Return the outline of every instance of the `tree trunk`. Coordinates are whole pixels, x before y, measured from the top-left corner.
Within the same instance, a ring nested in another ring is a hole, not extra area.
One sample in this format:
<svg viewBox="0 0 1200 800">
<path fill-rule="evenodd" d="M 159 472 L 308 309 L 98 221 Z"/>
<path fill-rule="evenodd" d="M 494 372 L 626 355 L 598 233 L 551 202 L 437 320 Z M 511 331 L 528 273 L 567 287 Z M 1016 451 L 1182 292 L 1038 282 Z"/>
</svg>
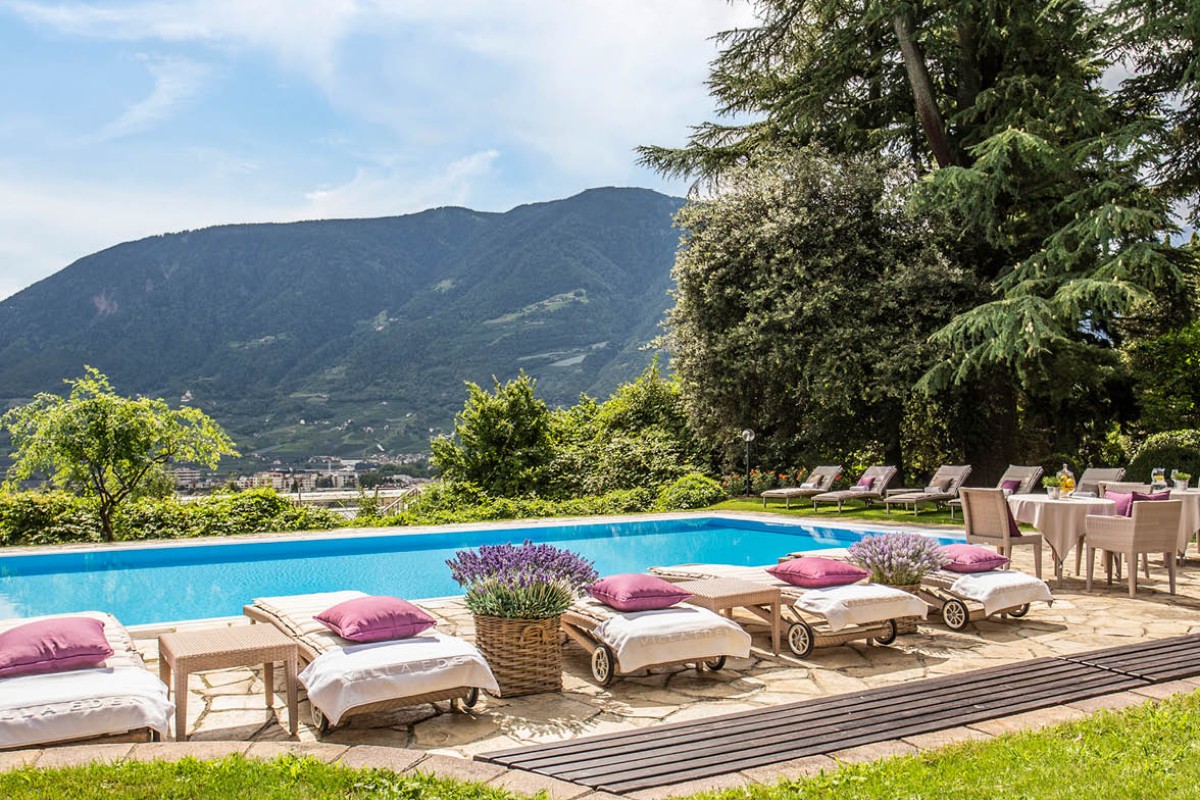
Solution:
<svg viewBox="0 0 1200 800">
<path fill-rule="evenodd" d="M 915 41 L 914 24 L 911 15 L 902 12 L 893 18 L 893 24 L 899 43 L 909 82 L 913 92 L 916 111 L 927 141 L 939 166 L 946 167 L 955 163 L 943 120 L 934 95 L 933 85 L 923 54 Z"/>
<path fill-rule="evenodd" d="M 100 518 L 102 536 L 105 542 L 113 542 L 115 537 L 112 525 L 112 507 L 101 501 L 98 511 Z"/>
<path fill-rule="evenodd" d="M 968 392 L 968 426 L 965 432 L 963 444 L 966 463 L 972 465 L 971 485 L 994 487 L 1009 464 L 1020 457 L 1018 445 L 1018 421 L 1016 391 L 1008 375 L 994 373 L 983 379 Z"/>
</svg>

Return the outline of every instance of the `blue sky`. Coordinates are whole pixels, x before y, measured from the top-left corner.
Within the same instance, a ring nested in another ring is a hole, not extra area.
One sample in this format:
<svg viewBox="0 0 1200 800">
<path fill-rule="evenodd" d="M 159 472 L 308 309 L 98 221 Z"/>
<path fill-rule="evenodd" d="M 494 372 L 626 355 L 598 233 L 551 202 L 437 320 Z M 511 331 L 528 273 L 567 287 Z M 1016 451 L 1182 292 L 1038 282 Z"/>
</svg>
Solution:
<svg viewBox="0 0 1200 800">
<path fill-rule="evenodd" d="M 713 116 L 704 84 L 715 32 L 753 22 L 748 3 L 710 0 L 202 0 L 91 3 L 0 0 L 0 258 L 0 299 L 92 252 L 132 238 L 223 223 L 393 215 L 449 204 L 498 211 L 523 203 L 561 198 L 598 185 L 643 186 L 681 195 L 687 187 L 636 167 L 631 149 L 638 144 L 679 144 L 690 126 Z"/>
</svg>

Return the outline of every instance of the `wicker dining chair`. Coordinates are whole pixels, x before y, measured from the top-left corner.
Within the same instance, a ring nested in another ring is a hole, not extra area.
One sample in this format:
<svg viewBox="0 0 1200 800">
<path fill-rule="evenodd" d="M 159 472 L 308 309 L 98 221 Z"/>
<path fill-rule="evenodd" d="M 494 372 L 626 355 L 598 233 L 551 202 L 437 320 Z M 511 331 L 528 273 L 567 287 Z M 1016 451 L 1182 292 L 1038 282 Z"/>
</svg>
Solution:
<svg viewBox="0 0 1200 800">
<path fill-rule="evenodd" d="M 1092 589 L 1095 550 L 1104 551 L 1108 586 L 1112 583 L 1114 556 L 1125 556 L 1127 561 L 1129 597 L 1136 597 L 1138 555 L 1143 556 L 1148 578 L 1148 553 L 1162 553 L 1168 571 L 1170 595 L 1175 593 L 1177 554 L 1180 520 L 1182 513 L 1182 500 L 1142 501 L 1133 503 L 1131 517 L 1087 515 L 1085 540 L 1087 555 L 1087 569 L 1086 588 Z"/>
<path fill-rule="evenodd" d="M 1032 546 L 1034 554 L 1035 576 L 1042 578 L 1042 556 L 1043 538 L 1040 533 L 1020 532 L 1011 514 L 1002 489 L 960 489 L 965 525 L 967 543 L 995 546 L 1001 555 L 1011 558 L 1013 546 Z"/>
</svg>

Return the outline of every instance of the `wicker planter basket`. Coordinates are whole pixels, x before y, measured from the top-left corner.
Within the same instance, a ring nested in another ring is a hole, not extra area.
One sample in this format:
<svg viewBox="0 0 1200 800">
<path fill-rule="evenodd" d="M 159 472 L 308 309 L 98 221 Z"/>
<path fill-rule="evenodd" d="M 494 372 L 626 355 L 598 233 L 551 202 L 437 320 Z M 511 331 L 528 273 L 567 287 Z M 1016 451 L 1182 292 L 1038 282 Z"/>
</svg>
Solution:
<svg viewBox="0 0 1200 800">
<path fill-rule="evenodd" d="M 544 619 L 517 619 L 475 615 L 475 643 L 489 663 L 500 688 L 500 697 L 509 697 L 562 690 L 562 637 L 559 617 Z"/>
<path fill-rule="evenodd" d="M 897 634 L 917 634 L 918 624 L 921 618 L 917 616 L 896 617 Z M 915 595 L 919 595 L 920 584 L 901 585 L 887 584 L 893 588 L 908 592 Z"/>
</svg>

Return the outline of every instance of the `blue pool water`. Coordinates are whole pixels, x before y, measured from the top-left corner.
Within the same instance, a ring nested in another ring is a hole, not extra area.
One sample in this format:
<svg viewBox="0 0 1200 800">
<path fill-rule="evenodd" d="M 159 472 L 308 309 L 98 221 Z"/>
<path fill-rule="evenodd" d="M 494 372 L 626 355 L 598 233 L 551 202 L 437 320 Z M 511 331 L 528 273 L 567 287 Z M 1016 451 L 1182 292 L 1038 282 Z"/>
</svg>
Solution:
<svg viewBox="0 0 1200 800">
<path fill-rule="evenodd" d="M 415 534 L 370 534 L 198 545 L 124 547 L 34 555 L 0 556 L 0 618 L 96 609 L 110 611 L 128 625 L 241 614 L 241 606 L 256 597 L 350 589 L 415 599 L 461 594 L 445 563 L 459 548 L 531 540 L 570 548 L 593 560 L 600 574 L 642 571 L 651 566 L 687 563 L 768 564 L 785 553 L 848 546 L 872 530 L 764 522 L 716 517 L 577 525 L 486 528 Z"/>
</svg>

